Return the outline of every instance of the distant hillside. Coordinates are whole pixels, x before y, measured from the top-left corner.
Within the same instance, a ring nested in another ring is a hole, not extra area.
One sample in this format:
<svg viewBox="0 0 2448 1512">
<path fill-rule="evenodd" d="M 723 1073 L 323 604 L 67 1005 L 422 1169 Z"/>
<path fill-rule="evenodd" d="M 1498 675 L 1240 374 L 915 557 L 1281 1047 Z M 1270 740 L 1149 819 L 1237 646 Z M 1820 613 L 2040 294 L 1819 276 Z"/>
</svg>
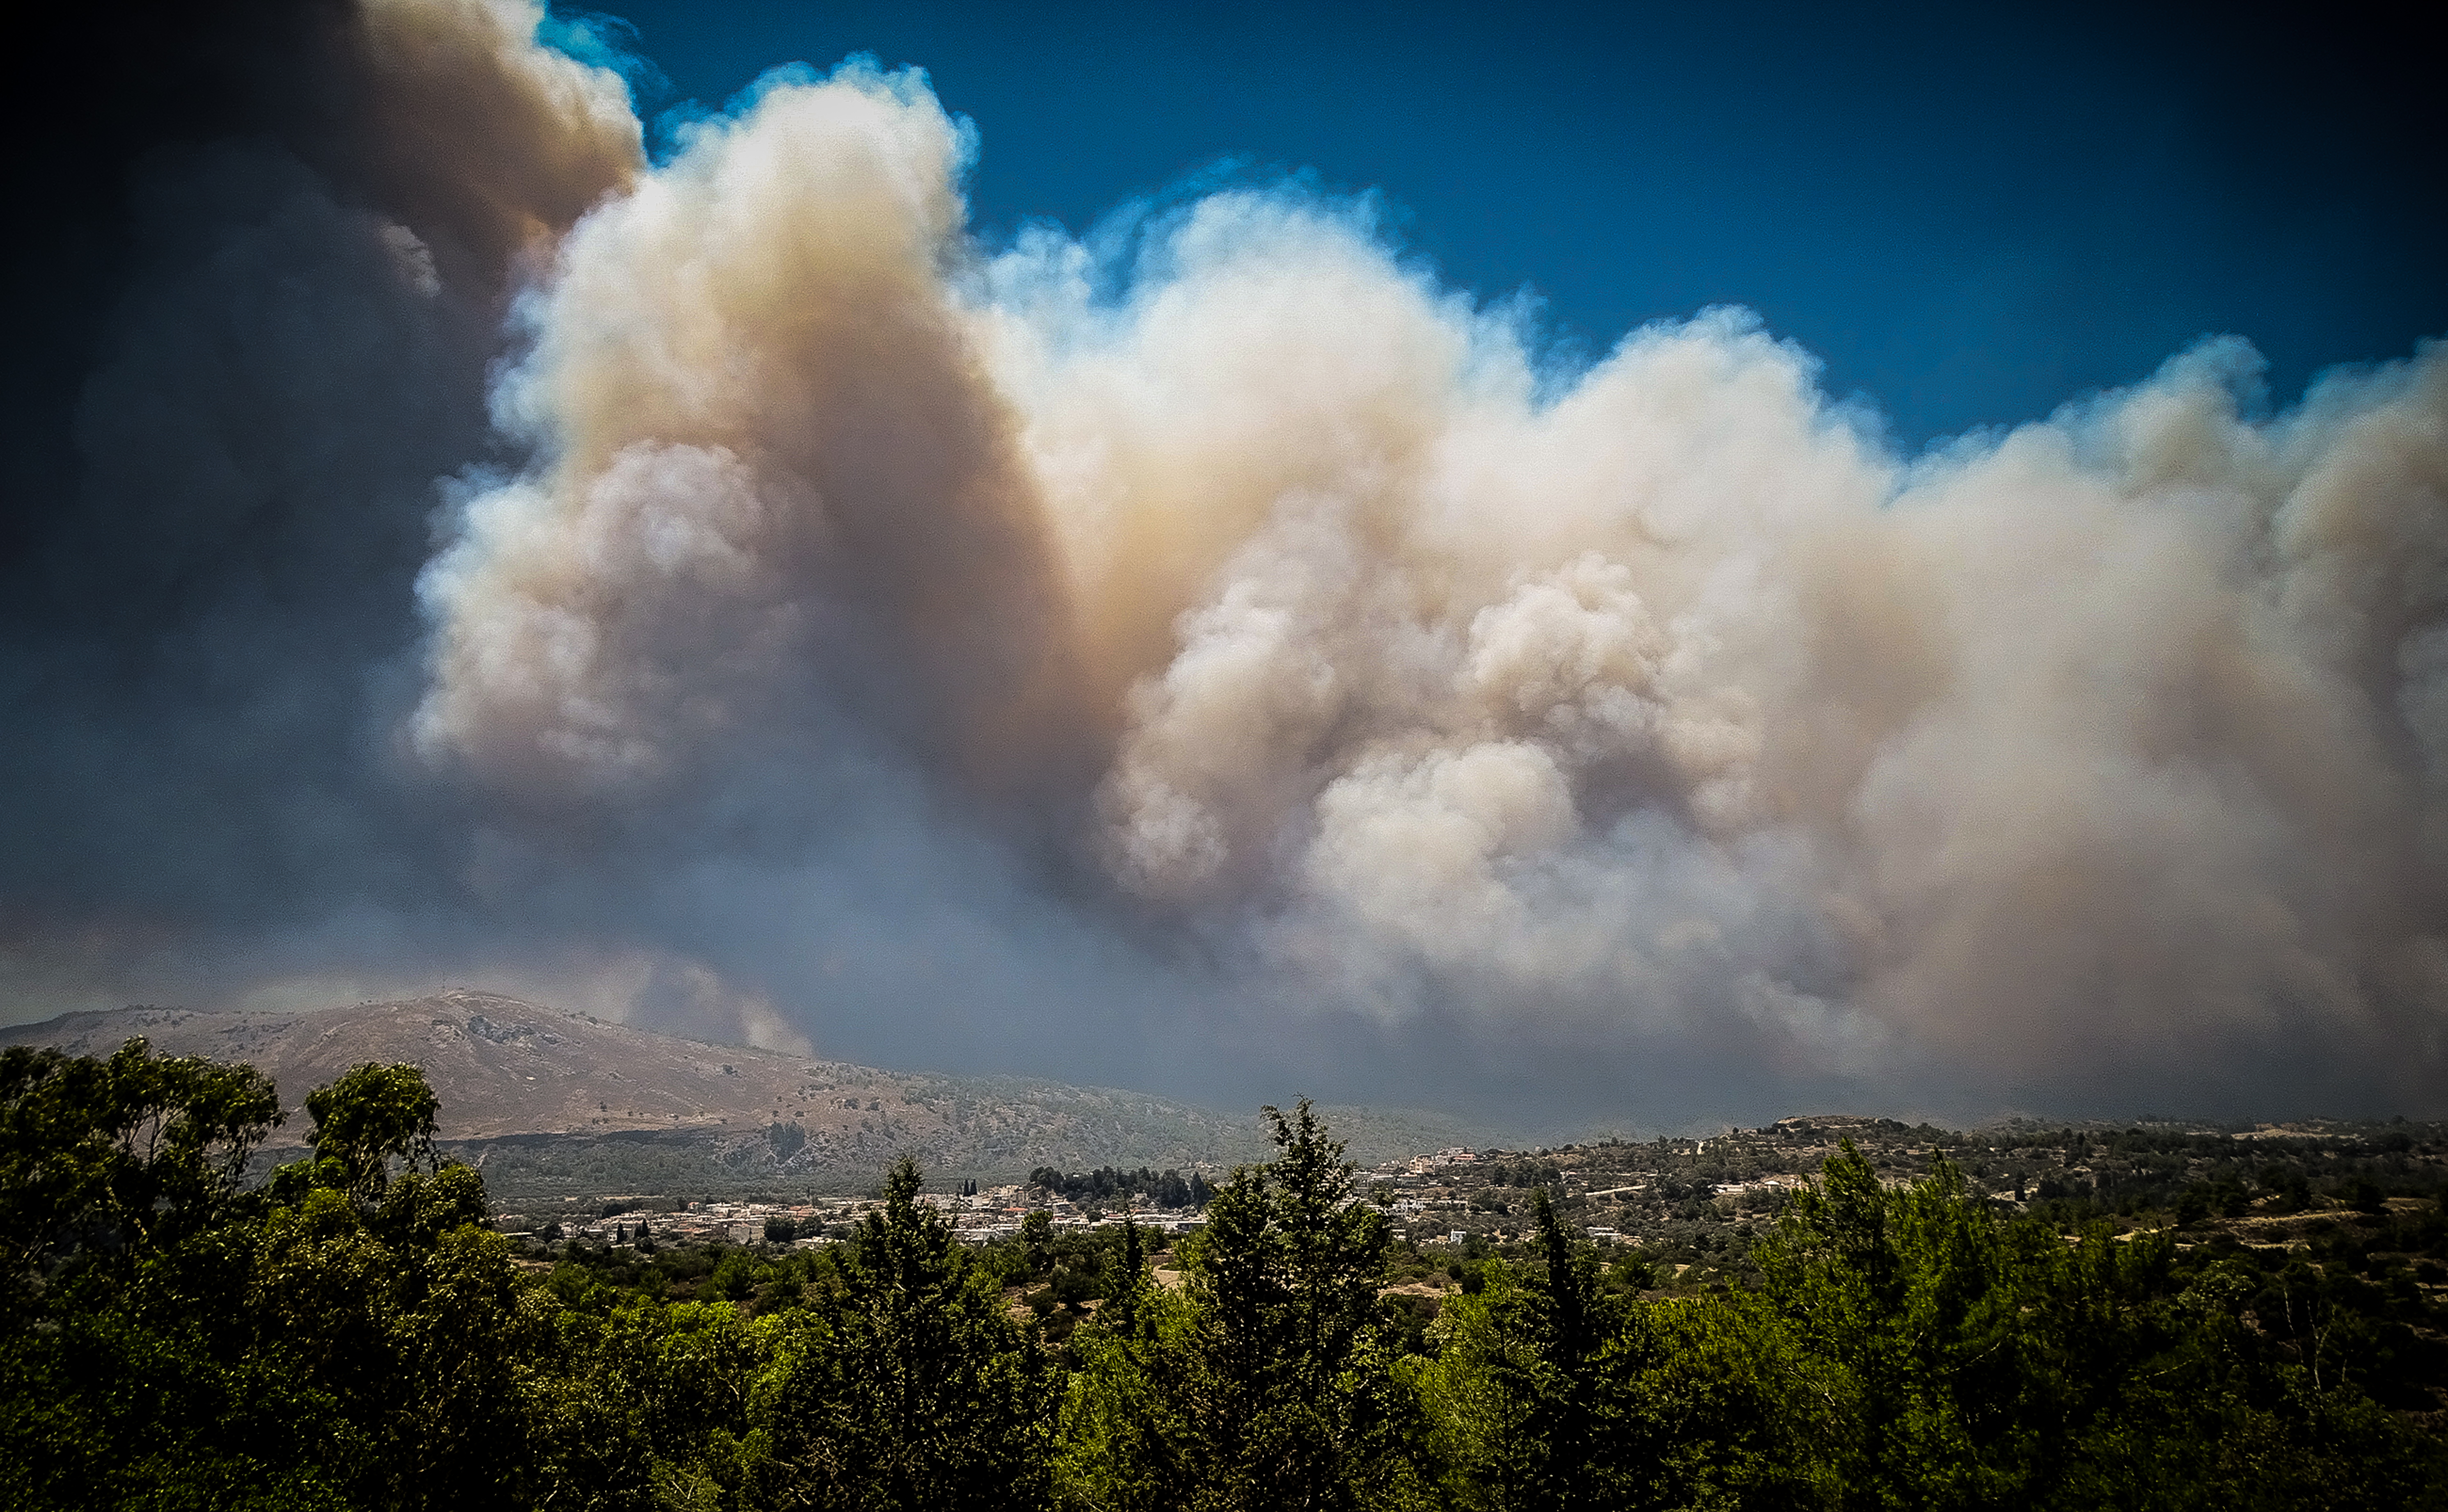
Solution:
<svg viewBox="0 0 2448 1512">
<path fill-rule="evenodd" d="M 0 1030 L 0 1043 L 47 1044 L 76 1054 L 105 1055 L 140 1034 L 159 1052 L 252 1062 L 275 1080 L 291 1118 L 281 1136 L 302 1135 L 304 1095 L 359 1062 L 411 1062 L 424 1069 L 442 1102 L 441 1133 L 485 1164 L 491 1186 L 532 1194 L 804 1183 L 821 1189 L 863 1184 L 905 1149 L 940 1174 L 1009 1180 L 1039 1165 L 1226 1166 L 1266 1154 L 1265 1131 L 1255 1114 L 1226 1114 L 1127 1091 L 1013 1078 L 966 1078 L 899 1072 L 662 1035 L 501 995 L 455 989 L 430 996 L 295 1014 L 145 1008 L 79 1013 Z M 1480 1139 L 1475 1127 L 1432 1114 L 1356 1108 L 1328 1111 L 1354 1158 L 1367 1162 Z"/>
</svg>

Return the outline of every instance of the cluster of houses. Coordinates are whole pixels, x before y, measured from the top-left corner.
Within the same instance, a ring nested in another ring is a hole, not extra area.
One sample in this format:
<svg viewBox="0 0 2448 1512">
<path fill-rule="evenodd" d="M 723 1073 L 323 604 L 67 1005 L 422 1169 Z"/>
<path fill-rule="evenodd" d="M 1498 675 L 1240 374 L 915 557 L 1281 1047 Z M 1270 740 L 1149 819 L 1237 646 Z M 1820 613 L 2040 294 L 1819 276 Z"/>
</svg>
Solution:
<svg viewBox="0 0 2448 1512">
<path fill-rule="evenodd" d="M 1463 1244 L 1475 1231 L 1500 1240 L 1521 1230 L 1520 1222 L 1498 1222 L 1499 1216 L 1520 1218 L 1518 1202 L 1512 1214 L 1491 1211 L 1475 1201 L 1482 1156 L 1467 1148 L 1451 1148 L 1388 1161 L 1372 1170 L 1365 1183 L 1378 1189 L 1390 1216 L 1416 1241 Z M 1736 1199 L 1795 1189 L 1806 1183 L 1800 1175 L 1768 1174 L 1744 1181 L 1715 1183 L 1711 1190 L 1714 1197 Z M 1558 1196 L 1584 1198 L 1621 1196 L 1649 1191 L 1649 1181 L 1590 1189 L 1580 1170 L 1564 1170 Z M 1640 1242 L 1610 1226 L 1589 1226 L 1580 1232 L 1600 1245 Z"/>
<path fill-rule="evenodd" d="M 1136 1222 L 1139 1227 L 1176 1235 L 1190 1233 L 1204 1225 L 1204 1217 L 1195 1211 L 1136 1207 L 1092 1214 L 1064 1196 L 1020 1185 L 1006 1185 L 966 1196 L 927 1195 L 920 1199 L 943 1212 L 958 1235 L 968 1242 L 984 1243 L 1019 1234 L 1029 1213 L 1046 1211 L 1056 1230 L 1082 1230 Z"/>
<path fill-rule="evenodd" d="M 853 1222 L 877 1204 L 861 1199 L 817 1200 L 796 1204 L 736 1202 L 690 1202 L 684 1210 L 618 1212 L 594 1220 L 559 1226 L 564 1235 L 617 1245 L 628 1245 L 650 1241 L 660 1244 L 762 1243 L 786 1232 L 775 1220 L 786 1222 L 791 1243 L 822 1243 L 821 1229 L 830 1224 Z M 620 1199 L 608 1199 L 611 1206 L 619 1207 Z"/>
<path fill-rule="evenodd" d="M 805 1248 L 834 1242 L 841 1233 L 883 1206 L 873 1198 L 813 1198 L 798 1203 L 710 1201 L 690 1203 L 682 1210 L 613 1212 L 600 1218 L 557 1226 L 562 1235 L 619 1246 L 641 1244 L 786 1244 Z M 1204 1217 L 1195 1211 L 1138 1208 L 1091 1214 L 1064 1197 L 1008 1184 L 969 1195 L 924 1194 L 919 1201 L 942 1214 L 958 1237 L 969 1243 L 984 1243 L 1019 1234 L 1029 1213 L 1046 1210 L 1055 1230 L 1084 1230 L 1130 1222 L 1172 1236 L 1191 1233 L 1203 1225 Z M 624 1199 L 607 1197 L 605 1205 L 618 1209 Z"/>
<path fill-rule="evenodd" d="M 1380 1177 L 1424 1177 L 1457 1166 L 1471 1166 L 1478 1162 L 1479 1155 L 1467 1147 L 1449 1147 L 1437 1151 L 1390 1161 L 1378 1168 L 1376 1174 Z"/>
</svg>

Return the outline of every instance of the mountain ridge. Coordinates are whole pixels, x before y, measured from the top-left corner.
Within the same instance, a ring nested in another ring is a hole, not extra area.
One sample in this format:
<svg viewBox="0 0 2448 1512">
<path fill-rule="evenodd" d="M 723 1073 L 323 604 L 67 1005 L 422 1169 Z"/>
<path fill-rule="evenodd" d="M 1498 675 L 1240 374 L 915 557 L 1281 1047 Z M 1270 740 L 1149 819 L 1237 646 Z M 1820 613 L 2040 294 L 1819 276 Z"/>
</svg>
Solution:
<svg viewBox="0 0 2448 1512">
<path fill-rule="evenodd" d="M 1263 1121 L 1138 1092 L 1012 1076 L 967 1077 L 889 1070 L 798 1054 L 685 1039 L 497 993 L 454 987 L 431 994 L 292 1013 L 154 1007 L 79 1011 L 0 1030 L 0 1043 L 48 1044 L 71 1054 L 108 1055 L 130 1036 L 144 1036 L 156 1052 L 251 1062 L 275 1080 L 288 1120 L 274 1141 L 293 1144 L 301 1131 L 304 1095 L 363 1061 L 418 1063 L 441 1101 L 439 1135 L 446 1142 L 494 1143 L 705 1145 L 710 1178 L 858 1180 L 908 1151 L 934 1171 L 1008 1179 L 1042 1164 L 1076 1169 L 1100 1164 L 1228 1167 L 1270 1152 Z M 1363 1163 L 1445 1145 L 1485 1142 L 1486 1130 L 1437 1113 L 1356 1107 L 1325 1110 Z"/>
</svg>

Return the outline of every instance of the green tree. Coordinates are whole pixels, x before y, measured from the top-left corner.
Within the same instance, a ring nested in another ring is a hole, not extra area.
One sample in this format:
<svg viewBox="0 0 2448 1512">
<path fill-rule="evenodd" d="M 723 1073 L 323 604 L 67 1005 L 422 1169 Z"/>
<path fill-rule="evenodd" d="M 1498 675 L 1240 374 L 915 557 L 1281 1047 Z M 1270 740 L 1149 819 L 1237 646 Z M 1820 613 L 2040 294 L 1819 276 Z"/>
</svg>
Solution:
<svg viewBox="0 0 2448 1512">
<path fill-rule="evenodd" d="M 5 1500 L 25 1507 L 331 1505 L 338 1496 L 316 1464 L 327 1435 L 314 1425 L 324 1401 L 274 1366 L 246 1357 L 243 1309 L 251 1198 L 238 1184 L 247 1158 L 279 1119 L 277 1093 L 254 1069 L 186 1058 L 157 1058 L 140 1038 L 104 1059 L 13 1047 L 0 1054 L 0 1254 L 8 1268 L 0 1311 L 0 1462 L 10 1466 Z"/>
<path fill-rule="evenodd" d="M 1355 1172 L 1304 1098 L 1291 1115 L 1266 1107 L 1278 1156 L 1266 1165 L 1240 1168 L 1208 1204 L 1208 1224 L 1186 1256 L 1199 1351 L 1198 1369 L 1185 1373 L 1200 1504 L 1222 1507 L 1322 1508 L 1360 1506 L 1374 1498 L 1409 1496 L 1417 1484 L 1415 1454 L 1420 1425 L 1411 1392 L 1398 1376 L 1379 1328 L 1377 1299 L 1388 1236 L 1383 1213 L 1355 1197 Z"/>
<path fill-rule="evenodd" d="M 308 1095 L 307 1110 L 316 1122 L 309 1140 L 316 1158 L 316 1183 L 339 1189 L 360 1203 L 379 1202 L 390 1185 L 392 1161 L 404 1161 L 408 1173 L 438 1170 L 442 1162 L 432 1144 L 440 1105 L 418 1067 L 404 1063 L 385 1065 L 368 1062 L 353 1067 L 334 1082 Z"/>
<path fill-rule="evenodd" d="M 2031 1273 L 2014 1263 L 1999 1225 L 1942 1157 L 1933 1157 L 1930 1177 L 1908 1189 L 1889 1190 L 1848 1139 L 1823 1166 L 1822 1179 L 1797 1196 L 1758 1254 L 1768 1301 L 1815 1353 L 1846 1372 L 1853 1412 L 1841 1466 L 1848 1505 L 1991 1506 L 2023 1494 L 2036 1449 L 2035 1434 L 2045 1420 L 2023 1349 Z"/>
<path fill-rule="evenodd" d="M 889 1174 L 884 1208 L 862 1223 L 843 1270 L 842 1288 L 818 1304 L 827 1347 L 800 1349 L 761 1393 L 756 1421 L 774 1447 L 762 1484 L 776 1507 L 892 1509 L 1025 1508 L 1047 1502 L 1052 1427 L 1059 1386 L 1049 1363 L 1006 1314 L 995 1280 L 959 1247 L 941 1216 L 917 1201 L 923 1176 L 906 1156 Z"/>
<path fill-rule="evenodd" d="M 1730 1292 L 1633 1304 L 1594 1362 L 1588 1445 L 1578 1494 L 1583 1504 L 1629 1509 L 1833 1507 L 1841 1503 L 1842 1472 L 1832 1456 L 1854 1423 L 1849 1377 L 1811 1353 L 1795 1331 L 1758 1294 Z"/>
<path fill-rule="evenodd" d="M 100 1264 L 121 1273 L 229 1215 L 248 1158 L 281 1119 L 273 1084 L 251 1067 L 188 1058 L 154 1057 L 145 1040 L 131 1039 L 106 1061 L 22 1046 L 0 1051 L 0 1263 L 8 1271 L 0 1327 L 30 1322 L 41 1292 L 70 1267 Z"/>
<path fill-rule="evenodd" d="M 1569 1508 L 1616 1504 L 1603 1491 L 1601 1445 L 1593 1437 L 1601 1354 L 1618 1322 L 1601 1303 L 1595 1253 L 1570 1240 L 1543 1186 L 1532 1194 L 1541 1264 L 1519 1267 L 1495 1259 L 1479 1268 L 1479 1288 L 1448 1301 L 1438 1331 L 1444 1348 L 1421 1377 L 1437 1422 L 1436 1438 L 1449 1503 L 1482 1508 Z"/>
<path fill-rule="evenodd" d="M 1509 1263 L 1491 1259 L 1471 1271 L 1476 1286 L 1446 1294 L 1431 1330 L 1434 1358 L 1416 1371 L 1420 1397 L 1431 1425 L 1429 1444 L 1442 1476 L 1444 1504 L 1472 1512 L 1541 1506 L 1549 1457 L 1535 1422 L 1560 1386 L 1550 1368 L 1537 1323 L 1540 1299 Z"/>
<path fill-rule="evenodd" d="M 1187 1287 L 1180 1293 L 1150 1284 L 1128 1254 L 1136 1235 L 1125 1230 L 1118 1283 L 1104 1309 L 1069 1341 L 1079 1362 L 1063 1404 L 1057 1469 L 1066 1504 L 1109 1509 L 1400 1506 L 1425 1502 L 1428 1484 L 1420 1465 L 1425 1424 L 1411 1385 L 1389 1351 L 1377 1303 L 1387 1236 L 1382 1214 L 1354 1198 L 1354 1172 L 1305 1100 L 1290 1114 L 1266 1108 L 1279 1154 L 1272 1162 L 1240 1169 L 1208 1205 L 1208 1226 L 1181 1249 Z"/>
<path fill-rule="evenodd" d="M 246 1299 L 256 1358 L 279 1361 L 300 1384 L 332 1399 L 352 1448 L 333 1469 L 361 1503 L 392 1508 L 517 1506 L 526 1500 L 535 1423 L 534 1359 L 545 1337 L 544 1296 L 520 1288 L 506 1240 L 483 1227 L 488 1206 L 481 1177 L 466 1164 L 442 1159 L 431 1144 L 439 1104 L 416 1066 L 362 1064 L 308 1097 L 315 1158 L 283 1168 L 271 1187 L 275 1202 L 256 1232 Z"/>
<path fill-rule="evenodd" d="M 249 1068 L 155 1058 L 134 1041 L 107 1061 L 13 1056 L 4 1067 L 16 1201 L 46 1238 L 34 1259 L 44 1325 L 0 1338 L 0 1441 L 29 1472 L 18 1484 L 30 1505 L 482 1507 L 521 1503 L 536 1304 L 519 1290 L 504 1240 L 476 1227 L 487 1206 L 475 1173 L 430 1158 L 431 1096 L 414 1068 L 360 1068 L 310 1098 L 318 1158 L 289 1167 L 270 1193 L 238 1188 L 244 1158 L 277 1114 L 273 1088 Z M 393 1158 L 423 1167 L 389 1179 Z"/>
<path fill-rule="evenodd" d="M 1127 1214 L 1124 1218 L 1121 1246 L 1111 1261 L 1112 1274 L 1106 1285 L 1106 1310 L 1115 1328 L 1126 1333 L 1134 1328 L 1135 1315 L 1151 1283 L 1146 1272 L 1146 1259 L 1139 1226 Z"/>
<path fill-rule="evenodd" d="M 830 1347 L 822 1323 L 803 1311 L 749 1320 L 733 1303 L 715 1301 L 663 1305 L 636 1295 L 602 1313 L 564 1316 L 556 1349 L 562 1367 L 539 1384 L 545 1400 L 533 1484 L 535 1505 L 633 1509 L 689 1507 L 726 1509 L 766 1505 L 759 1479 L 770 1471 L 771 1439 L 755 1423 L 757 1396 L 772 1389 L 787 1360 Z"/>
<path fill-rule="evenodd" d="M 1197 1505 L 1201 1484 L 1197 1432 L 1190 1415 L 1197 1395 L 1201 1343 L 1193 1304 L 1180 1292 L 1155 1285 L 1142 1275 L 1067 1341 L 1078 1365 L 1070 1373 L 1061 1409 L 1053 1467 L 1060 1504 L 1100 1512 L 1149 1512 Z"/>
<path fill-rule="evenodd" d="M 1042 1278 L 1053 1267 L 1054 1234 L 1051 1212 L 1039 1208 L 1023 1215 L 1020 1236 L 1027 1279 Z"/>
</svg>

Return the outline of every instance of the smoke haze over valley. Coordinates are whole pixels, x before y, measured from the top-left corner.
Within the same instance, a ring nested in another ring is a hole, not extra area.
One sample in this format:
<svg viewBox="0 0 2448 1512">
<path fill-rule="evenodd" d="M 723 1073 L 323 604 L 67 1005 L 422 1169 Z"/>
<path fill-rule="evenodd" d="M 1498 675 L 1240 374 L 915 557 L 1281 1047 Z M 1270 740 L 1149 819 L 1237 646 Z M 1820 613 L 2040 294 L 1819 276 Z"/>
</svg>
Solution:
<svg viewBox="0 0 2448 1512">
<path fill-rule="evenodd" d="M 46 23 L 44 48 L 93 69 L 59 156 L 28 171 L 51 236 L 10 251 L 28 344 L 10 360 L 0 626 L 0 1014 L 16 1023 L 139 1001 L 297 1009 L 468 982 L 610 1020 L 806 1057 L 1132 1086 L 1220 1107 L 1291 1097 L 1456 1108 L 1524 1128 L 1617 1117 L 1652 1127 L 1843 1104 L 1923 1112 L 2438 1113 L 2448 1072 L 2448 348 L 2426 335 L 2275 392 L 2249 332 L 2182 344 L 2154 373 L 1922 447 L 1758 313 L 1712 304 L 1583 345 L 1558 336 L 1534 298 L 1458 286 L 1409 241 L 1400 206 L 1298 174 L 1220 173 L 1116 205 L 1092 224 L 979 225 L 968 194 L 999 126 L 948 110 L 925 73 L 862 59 L 777 69 L 723 108 L 655 116 L 618 28 L 505 0 L 377 0 Z"/>
</svg>

